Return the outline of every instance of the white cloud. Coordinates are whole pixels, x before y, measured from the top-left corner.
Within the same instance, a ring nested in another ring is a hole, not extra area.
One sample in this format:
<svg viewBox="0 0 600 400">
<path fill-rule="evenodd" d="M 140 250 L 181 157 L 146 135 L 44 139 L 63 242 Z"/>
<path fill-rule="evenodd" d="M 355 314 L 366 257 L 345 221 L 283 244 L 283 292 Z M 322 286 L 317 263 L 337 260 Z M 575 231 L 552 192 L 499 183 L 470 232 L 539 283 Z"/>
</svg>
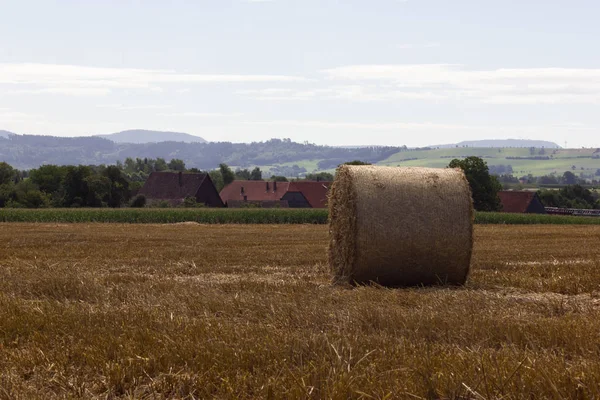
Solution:
<svg viewBox="0 0 600 400">
<path fill-rule="evenodd" d="M 283 88 L 264 88 L 266 89 L 244 90 L 237 91 L 238 94 L 257 100 L 274 101 L 288 101 L 309 100 L 317 98 L 318 96 L 330 93 L 331 89 L 324 89 L 314 88 L 297 90 L 299 89 Z"/>
<path fill-rule="evenodd" d="M 172 105 L 135 105 L 113 104 L 101 104 L 96 106 L 99 108 L 105 108 L 121 110 L 125 111 L 134 110 L 146 110 L 165 109 L 169 109 L 175 107 Z"/>
<path fill-rule="evenodd" d="M 43 94 L 49 94 L 53 95 L 57 94 L 69 96 L 102 96 L 110 94 L 110 90 L 106 88 L 99 88 L 69 87 L 49 87 L 51 88 L 31 89 L 9 90 L 4 92 L 5 94 L 10 95 L 20 95 Z"/>
<path fill-rule="evenodd" d="M 0 123 L 5 124 L 9 123 L 22 122 L 41 122 L 42 115 L 37 114 L 33 114 L 20 112 L 5 108 L 0 109 Z"/>
<path fill-rule="evenodd" d="M 76 95 L 104 95 L 115 89 L 143 89 L 155 92 L 160 92 L 164 89 L 157 85 L 180 84 L 245 83 L 286 83 L 304 81 L 303 77 L 283 75 L 231 74 L 205 74 L 183 73 L 171 70 L 134 69 L 124 68 L 104 68 L 68 65 L 44 64 L 30 64 L 0 64 L 0 84 L 20 86 L 19 88 L 5 92 L 12 94 L 42 94 L 46 93 Z"/>
<path fill-rule="evenodd" d="M 383 88 L 370 84 L 354 84 L 352 85 L 341 85 L 331 86 L 327 88 L 309 88 L 301 90 L 296 89 L 274 88 L 238 91 L 237 93 L 256 100 L 267 101 L 303 101 L 320 99 L 331 100 L 342 100 L 366 102 L 377 101 L 391 101 L 407 99 L 432 100 L 441 100 L 447 98 L 441 94 L 428 91 L 404 91 L 391 88 Z"/>
<path fill-rule="evenodd" d="M 384 100 L 399 98 L 410 98 L 417 99 L 424 94 L 423 99 L 463 99 L 498 104 L 562 104 L 566 103 L 593 104 L 600 104 L 600 69 L 550 68 L 497 69 L 493 70 L 472 70 L 459 65 L 443 64 L 427 64 L 423 65 L 359 65 L 334 68 L 323 71 L 329 81 L 352 81 L 354 85 L 360 88 L 361 95 L 353 97 L 360 99 L 361 97 Z"/>
<path fill-rule="evenodd" d="M 399 49 L 409 49 L 430 48 L 434 48 L 439 47 L 442 45 L 438 42 L 427 42 L 425 43 L 420 44 L 414 43 L 408 43 L 400 44 L 396 46 Z"/>
<path fill-rule="evenodd" d="M 284 126 L 310 128 L 343 129 L 385 130 L 404 130 L 409 129 L 413 130 L 417 129 L 430 130 L 451 130 L 468 128 L 468 126 L 430 123 L 398 122 L 383 123 L 363 122 L 341 122 L 331 121 L 309 120 L 275 120 L 271 121 L 247 121 L 243 124 L 252 125 L 275 126 Z"/>
<path fill-rule="evenodd" d="M 245 115 L 242 113 L 217 113 L 195 112 L 177 112 L 173 113 L 160 113 L 156 115 L 166 117 L 185 117 L 206 118 L 228 118 L 239 117 Z"/>
</svg>

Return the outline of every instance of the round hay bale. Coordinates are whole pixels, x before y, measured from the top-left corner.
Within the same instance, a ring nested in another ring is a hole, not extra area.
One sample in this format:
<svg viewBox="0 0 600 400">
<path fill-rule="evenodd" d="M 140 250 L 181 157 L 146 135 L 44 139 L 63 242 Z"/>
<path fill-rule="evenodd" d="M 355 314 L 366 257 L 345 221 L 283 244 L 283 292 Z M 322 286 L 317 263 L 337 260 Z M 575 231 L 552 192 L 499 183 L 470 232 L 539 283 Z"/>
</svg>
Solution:
<svg viewBox="0 0 600 400">
<path fill-rule="evenodd" d="M 440 284 L 461 285 L 465 283 L 469 271 L 473 241 L 473 209 L 470 187 L 461 169 L 404 168 L 365 166 L 342 166 L 338 170 L 329 198 L 330 230 L 329 263 L 337 283 L 363 284 L 372 282 L 391 287 Z"/>
</svg>

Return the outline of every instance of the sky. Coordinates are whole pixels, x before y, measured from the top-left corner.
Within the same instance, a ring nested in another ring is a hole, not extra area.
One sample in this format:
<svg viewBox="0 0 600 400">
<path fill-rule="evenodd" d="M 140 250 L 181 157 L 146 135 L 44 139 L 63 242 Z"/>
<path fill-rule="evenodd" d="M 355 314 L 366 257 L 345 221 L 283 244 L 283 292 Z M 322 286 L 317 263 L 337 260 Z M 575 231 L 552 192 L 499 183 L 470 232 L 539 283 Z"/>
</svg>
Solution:
<svg viewBox="0 0 600 400">
<path fill-rule="evenodd" d="M 421 146 L 459 142 L 465 140 L 517 138 L 547 140 L 569 147 L 600 147 L 600 53 L 598 49 L 600 3 L 596 0 L 231 0 L 52 0 L 0 0 L 0 129 L 23 134 L 49 134 L 59 136 L 86 136 L 132 129 L 166 130 L 191 133 L 212 141 L 252 142 L 278 138 L 328 145 L 396 145 Z"/>
</svg>

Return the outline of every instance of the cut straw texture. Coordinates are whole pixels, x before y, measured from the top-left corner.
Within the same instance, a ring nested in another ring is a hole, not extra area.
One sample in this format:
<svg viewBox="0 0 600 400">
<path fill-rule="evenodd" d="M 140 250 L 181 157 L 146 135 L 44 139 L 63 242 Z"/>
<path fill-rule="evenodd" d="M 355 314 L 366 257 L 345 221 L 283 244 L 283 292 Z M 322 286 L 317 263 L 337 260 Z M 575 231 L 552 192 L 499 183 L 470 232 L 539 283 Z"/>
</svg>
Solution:
<svg viewBox="0 0 600 400">
<path fill-rule="evenodd" d="M 457 169 L 405 168 L 367 166 L 342 166 L 338 170 L 329 198 L 330 228 L 329 263 L 337 283 L 364 284 L 373 283 L 393 287 L 442 284 L 461 285 L 466 282 L 469 270 L 473 244 L 473 208 L 470 188 L 463 172 Z"/>
</svg>

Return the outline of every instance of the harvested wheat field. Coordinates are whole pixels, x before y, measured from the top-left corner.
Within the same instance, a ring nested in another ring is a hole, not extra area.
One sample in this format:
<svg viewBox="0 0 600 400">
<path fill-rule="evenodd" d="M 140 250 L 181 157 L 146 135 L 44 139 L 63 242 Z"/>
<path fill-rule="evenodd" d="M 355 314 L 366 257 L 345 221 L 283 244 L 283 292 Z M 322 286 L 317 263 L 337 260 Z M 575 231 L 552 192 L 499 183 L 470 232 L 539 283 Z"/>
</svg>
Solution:
<svg viewBox="0 0 600 400">
<path fill-rule="evenodd" d="M 600 226 L 476 226 L 472 273 L 465 288 L 388 289 L 370 286 L 351 289 L 330 285 L 327 257 L 327 226 L 222 225 L 0 224 L 0 399 L 107 398 L 363 398 L 470 398 L 474 399 L 515 398 L 600 398 Z"/>
</svg>

